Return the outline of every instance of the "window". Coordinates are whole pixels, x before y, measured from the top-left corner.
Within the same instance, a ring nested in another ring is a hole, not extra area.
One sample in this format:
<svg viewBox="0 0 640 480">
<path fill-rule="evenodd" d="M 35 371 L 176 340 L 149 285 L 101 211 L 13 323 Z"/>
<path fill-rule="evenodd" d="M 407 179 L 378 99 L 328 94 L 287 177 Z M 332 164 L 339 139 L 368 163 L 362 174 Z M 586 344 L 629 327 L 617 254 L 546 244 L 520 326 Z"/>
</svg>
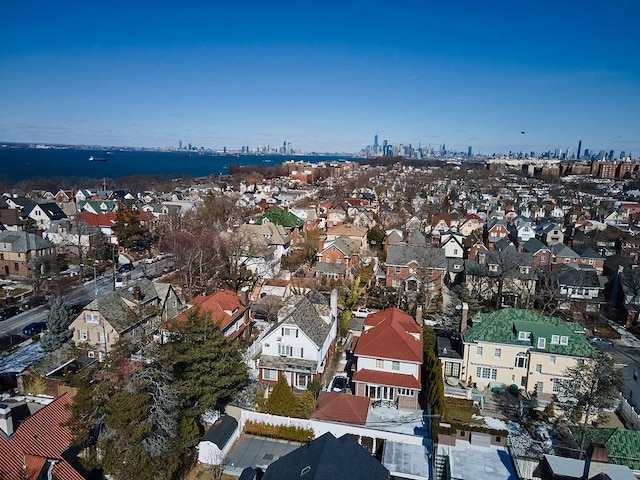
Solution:
<svg viewBox="0 0 640 480">
<path fill-rule="evenodd" d="M 79 330 L 79 339 L 82 340 L 88 340 L 88 331 L 86 330 Z"/>
<path fill-rule="evenodd" d="M 14 269 L 15 271 L 19 271 L 19 264 L 18 262 L 14 262 Z"/>
<path fill-rule="evenodd" d="M 531 334 L 530 332 L 522 331 L 518 333 L 518 340 L 529 340 L 531 336 Z"/>
<path fill-rule="evenodd" d="M 482 356 L 483 352 L 483 347 L 481 346 L 477 346 L 476 351 L 476 355 L 481 356 Z"/>
<path fill-rule="evenodd" d="M 295 376 L 295 387 L 299 389 L 306 389 L 309 381 L 310 379 L 310 374 L 296 373 Z"/>
<path fill-rule="evenodd" d="M 542 365 L 540 364 L 536 364 L 535 368 L 535 372 L 538 373 L 542 373 Z"/>
<path fill-rule="evenodd" d="M 405 396 L 413 396 L 413 391 L 412 389 L 402 388 L 398 388 L 398 395 Z"/>
<path fill-rule="evenodd" d="M 103 352 L 98 352 L 98 360 L 99 362 L 103 362 L 105 357 L 105 353 Z"/>
<path fill-rule="evenodd" d="M 454 377 L 459 378 L 460 374 L 460 365 L 459 363 L 449 362 L 445 362 L 444 374 L 448 377 Z"/>
<path fill-rule="evenodd" d="M 552 335 L 551 342 L 551 344 L 559 344 L 560 340 L 560 336 L 558 335 Z"/>
<path fill-rule="evenodd" d="M 396 274 L 400 274 L 401 272 L 401 267 L 397 266 L 395 268 L 395 272 Z"/>
<path fill-rule="evenodd" d="M 528 364 L 528 356 L 524 353 L 520 353 L 516 355 L 515 363 L 515 367 L 518 368 L 527 368 Z"/>
<path fill-rule="evenodd" d="M 498 265 L 496 264 L 490 264 L 489 267 L 489 271 L 492 272 L 498 272 Z"/>
<path fill-rule="evenodd" d="M 568 345 L 568 336 L 561 336 L 560 339 L 560 345 Z"/>
<path fill-rule="evenodd" d="M 89 358 L 95 358 L 95 355 L 94 351 L 88 351 L 87 354 Z"/>
<path fill-rule="evenodd" d="M 85 313 L 85 323 L 92 324 L 99 324 L 100 322 L 100 318 L 98 313 Z"/>
<path fill-rule="evenodd" d="M 268 380 L 274 380 L 274 381 L 278 379 L 278 371 L 273 369 L 263 369 L 263 379 Z"/>
<path fill-rule="evenodd" d="M 537 347 L 539 349 L 545 349 L 546 347 L 546 338 L 538 338 Z"/>
<path fill-rule="evenodd" d="M 293 336 L 298 337 L 298 330 L 295 328 L 287 327 L 283 327 L 282 330 L 282 336 Z"/>
<path fill-rule="evenodd" d="M 400 369 L 400 362 L 398 361 L 392 361 L 392 370 L 399 371 Z"/>
<path fill-rule="evenodd" d="M 555 393 L 560 393 L 562 384 L 561 380 L 557 378 L 552 378 L 552 392 Z"/>
<path fill-rule="evenodd" d="M 384 368 L 384 360 L 380 359 L 376 359 L 376 368 L 380 368 L 380 369 Z"/>
<path fill-rule="evenodd" d="M 458 255 L 458 249 L 456 249 L 458 248 L 454 249 L 453 253 L 454 255 Z"/>
<path fill-rule="evenodd" d="M 292 356 L 293 352 L 293 349 L 291 345 L 278 344 L 278 354 L 281 356 Z"/>
<path fill-rule="evenodd" d="M 555 365 L 556 363 L 556 356 L 553 355 L 549 357 L 549 361 L 550 365 Z"/>
<path fill-rule="evenodd" d="M 501 356 L 501 350 L 500 348 L 496 348 L 494 351 L 494 357 L 496 358 L 500 358 Z"/>
<path fill-rule="evenodd" d="M 104 332 L 99 332 L 99 342 L 104 343 L 106 342 L 106 337 Z"/>
<path fill-rule="evenodd" d="M 496 380 L 497 378 L 497 369 L 487 368 L 489 367 L 477 367 L 477 378 Z"/>
</svg>

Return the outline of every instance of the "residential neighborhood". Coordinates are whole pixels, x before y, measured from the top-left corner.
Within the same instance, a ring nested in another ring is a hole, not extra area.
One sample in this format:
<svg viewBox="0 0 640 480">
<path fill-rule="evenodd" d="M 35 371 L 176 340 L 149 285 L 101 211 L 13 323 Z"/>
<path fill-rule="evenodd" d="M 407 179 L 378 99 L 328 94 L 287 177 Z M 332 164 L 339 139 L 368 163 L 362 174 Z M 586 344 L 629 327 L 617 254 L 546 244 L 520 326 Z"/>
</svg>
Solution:
<svg viewBox="0 0 640 480">
<path fill-rule="evenodd" d="M 638 263 L 640 224 L 640 181 L 637 177 L 601 179 L 591 173 L 550 176 L 517 164 L 418 162 L 397 158 L 389 161 L 285 162 L 279 167 L 243 168 L 233 175 L 155 185 L 141 191 L 116 181 L 97 190 L 87 183 L 47 191 L 14 189 L 0 196 L 0 479 L 181 478 L 276 478 L 342 478 L 429 479 L 640 479 L 640 269 Z M 44 330 L 33 335 L 27 326 L 39 322 Z"/>
</svg>

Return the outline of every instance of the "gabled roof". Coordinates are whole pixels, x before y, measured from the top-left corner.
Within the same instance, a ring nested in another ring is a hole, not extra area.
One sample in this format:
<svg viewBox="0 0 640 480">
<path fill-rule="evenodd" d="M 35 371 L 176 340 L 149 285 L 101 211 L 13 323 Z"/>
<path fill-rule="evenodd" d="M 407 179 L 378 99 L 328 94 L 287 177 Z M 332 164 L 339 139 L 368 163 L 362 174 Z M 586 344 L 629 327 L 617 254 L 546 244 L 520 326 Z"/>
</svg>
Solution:
<svg viewBox="0 0 640 480">
<path fill-rule="evenodd" d="M 386 264 L 396 266 L 406 266 L 415 261 L 419 266 L 423 266 L 429 268 L 438 268 L 445 269 L 447 265 L 445 253 L 442 248 L 415 246 L 409 245 L 389 245 L 387 251 Z"/>
<path fill-rule="evenodd" d="M 277 206 L 272 208 L 269 212 L 262 215 L 258 217 L 257 221 L 260 223 L 266 218 L 273 224 L 280 225 L 286 228 L 299 228 L 304 225 L 304 221 L 294 214 L 288 211 L 286 211 L 280 207 Z"/>
<path fill-rule="evenodd" d="M 335 236 L 346 235 L 352 237 L 365 237 L 369 229 L 365 228 L 360 228 L 350 224 L 348 225 L 338 225 L 327 229 L 327 234 L 330 235 L 337 235 Z"/>
<path fill-rule="evenodd" d="M 590 288 L 601 288 L 601 286 L 597 273 L 594 269 L 580 269 L 573 267 L 575 266 L 561 264 L 554 273 L 556 277 L 558 284 L 562 286 Z"/>
<path fill-rule="evenodd" d="M 51 248 L 55 245 L 47 240 L 37 235 L 23 231 L 16 231 L 18 232 L 8 231 L 0 231 L 0 244 L 6 244 L 6 248 L 0 245 L 0 251 L 18 253 L 26 253 L 35 250 L 42 250 L 47 248 Z"/>
<path fill-rule="evenodd" d="M 591 357 L 596 352 L 582 334 L 576 332 L 576 328 L 559 318 L 542 316 L 534 311 L 510 308 L 506 308 L 489 313 L 477 313 L 473 319 L 473 326 L 463 334 L 464 342 L 470 343 L 478 341 L 521 346 L 525 349 L 537 350 L 537 338 L 546 338 L 544 351 L 553 354 L 566 355 L 584 358 Z M 567 344 L 552 343 L 553 335 L 569 337 Z M 519 340 L 519 332 L 529 332 L 532 337 L 527 340 Z"/>
<path fill-rule="evenodd" d="M 321 391 L 317 401 L 316 409 L 310 417 L 314 419 L 361 425 L 365 425 L 368 413 L 370 401 L 368 397 L 359 396 L 342 393 Z"/>
<path fill-rule="evenodd" d="M 69 407 L 72 401 L 70 396 L 65 393 L 52 402 L 26 418 L 17 428 L 13 436 L 7 439 L 0 433 L 0 477 L 4 480 L 21 480 L 25 478 L 23 468 L 25 460 L 30 473 L 40 473 L 38 469 L 43 467 L 47 460 L 53 460 L 57 462 L 53 468 L 54 477 L 69 480 L 81 480 L 85 478 L 71 466 L 62 455 L 68 449 L 72 441 L 71 429 L 63 424 L 69 420 Z"/>
<path fill-rule="evenodd" d="M 555 257 L 576 258 L 581 257 L 574 251 L 572 249 L 561 243 L 558 243 L 549 248 Z"/>
<path fill-rule="evenodd" d="M 193 308 L 197 308 L 202 312 L 210 313 L 212 320 L 220 324 L 221 329 L 225 329 L 236 318 L 245 311 L 247 307 L 243 305 L 239 296 L 233 292 L 223 289 L 215 292 L 207 296 L 198 296 L 193 299 Z M 182 313 L 176 320 L 186 319 L 188 311 Z"/>
<path fill-rule="evenodd" d="M 548 247 L 539 240 L 535 238 L 532 238 L 522 244 L 523 250 L 528 253 L 535 254 L 541 250 L 546 250 L 551 251 Z"/>
<path fill-rule="evenodd" d="M 401 360 L 421 363 L 423 359 L 422 336 L 422 330 L 413 317 L 397 308 L 393 307 L 370 315 L 365 319 L 364 329 L 359 338 L 354 351 L 354 355 Z"/>
<path fill-rule="evenodd" d="M 329 306 L 327 301 L 318 291 L 312 290 L 302 297 L 294 297 L 280 310 L 279 315 L 284 314 L 282 320 L 273 327 L 271 331 L 275 331 L 285 324 L 297 325 L 314 343 L 320 349 L 331 330 L 332 325 L 321 317 L 330 317 Z"/>
<path fill-rule="evenodd" d="M 263 480 L 278 480 L 304 478 L 304 480 L 356 479 L 381 480 L 388 480 L 390 476 L 389 471 L 368 452 L 351 436 L 346 434 L 339 438 L 328 432 L 323 435 L 311 441 L 270 464 L 263 476 Z"/>
<path fill-rule="evenodd" d="M 334 240 L 326 242 L 324 247 L 319 253 L 326 252 L 329 248 L 334 247 L 336 248 L 346 256 L 350 257 L 358 253 L 360 249 L 360 242 L 345 235 L 342 235 Z"/>
<path fill-rule="evenodd" d="M 421 385 L 420 381 L 412 375 L 393 372 L 365 369 L 361 369 L 356 372 L 353 377 L 353 382 L 358 382 L 399 387 L 399 388 L 420 389 Z"/>
</svg>

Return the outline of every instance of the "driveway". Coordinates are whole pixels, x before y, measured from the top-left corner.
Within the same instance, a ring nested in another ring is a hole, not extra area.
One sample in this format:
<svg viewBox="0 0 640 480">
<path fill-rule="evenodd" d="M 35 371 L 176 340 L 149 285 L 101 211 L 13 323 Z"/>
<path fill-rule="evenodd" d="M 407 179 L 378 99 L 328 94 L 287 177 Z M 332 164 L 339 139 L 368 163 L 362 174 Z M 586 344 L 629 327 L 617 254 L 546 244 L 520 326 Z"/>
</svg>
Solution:
<svg viewBox="0 0 640 480">
<path fill-rule="evenodd" d="M 301 443 L 253 436 L 242 434 L 238 441 L 229 454 L 227 463 L 223 473 L 239 477 L 245 467 L 259 467 L 266 471 L 267 466 L 276 460 L 301 446 Z"/>
</svg>

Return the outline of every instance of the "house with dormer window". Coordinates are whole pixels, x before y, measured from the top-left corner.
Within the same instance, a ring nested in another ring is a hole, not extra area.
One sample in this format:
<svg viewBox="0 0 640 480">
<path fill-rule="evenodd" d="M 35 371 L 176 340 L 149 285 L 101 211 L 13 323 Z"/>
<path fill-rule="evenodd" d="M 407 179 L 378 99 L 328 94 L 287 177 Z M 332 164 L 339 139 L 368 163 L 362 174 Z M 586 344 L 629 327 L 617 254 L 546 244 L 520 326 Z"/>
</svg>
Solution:
<svg viewBox="0 0 640 480">
<path fill-rule="evenodd" d="M 547 317 L 530 310 L 507 308 L 489 313 L 478 313 L 473 318 L 471 327 L 467 329 L 464 321 L 462 326 L 463 360 L 459 378 L 481 390 L 495 387 L 507 387 L 514 385 L 530 393 L 561 393 L 563 382 L 568 380 L 565 373 L 567 368 L 576 366 L 578 362 L 587 361 L 594 356 L 595 351 L 585 337 L 583 328 L 576 324 L 566 322 L 556 317 Z"/>
<path fill-rule="evenodd" d="M 88 304 L 70 324 L 69 329 L 73 331 L 73 339 L 76 344 L 84 347 L 89 358 L 95 358 L 102 361 L 121 337 L 125 336 L 140 344 L 159 338 L 159 329 L 160 325 L 177 316 L 183 309 L 183 303 L 170 284 L 155 283 L 145 279 L 140 279 L 131 284 L 129 288 L 117 290 L 98 297 Z"/>
<path fill-rule="evenodd" d="M 332 290 L 330 302 L 318 291 L 312 290 L 303 296 L 293 296 L 288 299 L 278 313 L 278 320 L 264 337 L 262 341 L 262 349 L 258 364 L 260 379 L 271 386 L 276 385 L 279 375 L 283 375 L 292 388 L 303 391 L 311 380 L 320 378 L 326 367 L 335 349 L 335 342 L 337 334 L 337 290 Z"/>
<path fill-rule="evenodd" d="M 203 296 L 196 296 L 191 302 L 191 308 L 199 310 L 200 313 L 210 316 L 211 320 L 217 324 L 224 335 L 228 337 L 237 338 L 242 335 L 250 321 L 250 310 L 248 304 L 247 298 L 243 298 L 232 291 L 221 289 L 209 295 Z M 185 318 L 189 311 L 186 311 L 176 318 L 177 323 Z"/>
</svg>

